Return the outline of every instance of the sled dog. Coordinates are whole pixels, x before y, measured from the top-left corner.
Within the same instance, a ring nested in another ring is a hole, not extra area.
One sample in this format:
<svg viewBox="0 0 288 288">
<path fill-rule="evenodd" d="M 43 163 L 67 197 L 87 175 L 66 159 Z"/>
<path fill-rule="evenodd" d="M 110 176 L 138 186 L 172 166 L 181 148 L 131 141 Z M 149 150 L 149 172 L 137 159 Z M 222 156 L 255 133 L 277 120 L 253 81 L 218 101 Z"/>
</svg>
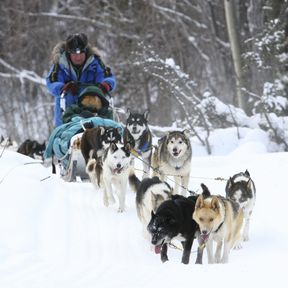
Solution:
<svg viewBox="0 0 288 288">
<path fill-rule="evenodd" d="M 172 199 L 164 201 L 158 208 L 155 213 L 151 211 L 151 219 L 147 228 L 152 238 L 151 242 L 155 247 L 155 252 L 160 254 L 162 262 L 166 262 L 168 259 L 167 253 L 168 245 L 173 239 L 177 239 L 181 241 L 183 248 L 182 263 L 187 264 L 189 263 L 190 255 L 194 239 L 199 231 L 199 228 L 196 222 L 191 217 L 194 211 L 196 200 L 198 196 L 191 196 L 187 198 L 181 195 L 172 195 Z M 202 259 L 197 256 L 196 263 L 202 263 Z"/>
<path fill-rule="evenodd" d="M 127 189 L 128 179 L 130 167 L 130 147 L 119 144 L 111 143 L 109 147 L 105 151 L 103 157 L 102 162 L 93 158 L 89 160 L 86 167 L 86 171 L 90 178 L 92 183 L 96 186 L 100 186 L 103 191 L 103 202 L 105 206 L 115 203 L 113 192 L 113 188 L 114 188 L 119 201 L 119 207 L 118 212 L 123 212 L 125 208 L 125 198 Z"/>
<path fill-rule="evenodd" d="M 255 185 L 253 181 L 250 176 L 248 169 L 244 173 L 242 172 L 236 174 L 228 179 L 225 190 L 226 192 L 226 197 L 233 200 L 239 204 L 242 209 L 243 207 L 244 217 L 245 223 L 243 233 L 243 240 L 248 242 L 249 238 L 249 229 L 250 219 L 256 199 L 256 190 Z"/>
<path fill-rule="evenodd" d="M 17 151 L 17 152 L 28 156 L 32 158 L 37 159 L 37 158 L 43 160 L 43 155 L 46 148 L 45 142 L 41 144 L 38 141 L 34 140 L 27 139 L 20 145 Z"/>
<path fill-rule="evenodd" d="M 87 164 L 90 157 L 93 158 L 97 159 L 99 157 L 103 156 L 104 152 L 104 151 L 112 142 L 117 143 L 121 142 L 121 136 L 119 131 L 117 128 L 101 126 L 99 126 L 94 128 L 85 130 L 82 136 L 81 141 L 81 151 L 86 163 Z"/>
<path fill-rule="evenodd" d="M 143 113 L 138 113 L 132 112 L 128 109 L 129 116 L 126 121 L 126 125 L 124 131 L 124 144 L 129 144 L 131 148 L 131 151 L 134 156 L 139 157 L 143 160 L 143 178 L 149 177 L 149 173 L 151 164 L 152 146 L 152 135 L 148 125 L 148 118 L 149 110 L 147 110 Z M 132 162 L 132 166 L 134 166 L 134 159 Z"/>
<path fill-rule="evenodd" d="M 193 218 L 199 225 L 200 229 L 200 238 L 206 243 L 208 259 L 208 263 L 228 263 L 229 255 L 231 249 L 241 242 L 241 230 L 243 222 L 243 212 L 237 203 L 229 199 L 219 196 L 212 195 L 210 196 L 199 195 L 196 202 Z M 210 193 L 207 187 L 202 183 L 203 194 L 209 195 Z M 213 242 L 214 240 L 217 244 L 215 255 L 213 255 Z M 223 255 L 222 252 L 222 247 L 224 243 Z"/>
<path fill-rule="evenodd" d="M 181 187 L 182 192 L 181 194 L 185 196 L 189 181 L 192 152 L 191 144 L 189 138 L 188 129 L 183 131 L 174 131 L 170 132 L 158 141 L 158 145 L 155 149 L 152 158 L 153 175 L 159 175 L 161 180 L 167 180 L 167 176 L 174 176 L 175 184 L 174 193 L 178 195 L 179 188 Z"/>
<path fill-rule="evenodd" d="M 170 185 L 166 182 L 161 181 L 157 176 L 150 178 L 144 178 L 141 182 L 137 177 L 132 169 L 129 176 L 129 182 L 131 187 L 136 193 L 136 208 L 138 217 L 142 224 L 143 228 L 143 234 L 145 238 L 149 240 L 149 234 L 147 230 L 147 226 L 151 218 L 151 210 L 155 213 L 160 204 L 166 200 L 171 198 L 173 190 Z"/>
</svg>

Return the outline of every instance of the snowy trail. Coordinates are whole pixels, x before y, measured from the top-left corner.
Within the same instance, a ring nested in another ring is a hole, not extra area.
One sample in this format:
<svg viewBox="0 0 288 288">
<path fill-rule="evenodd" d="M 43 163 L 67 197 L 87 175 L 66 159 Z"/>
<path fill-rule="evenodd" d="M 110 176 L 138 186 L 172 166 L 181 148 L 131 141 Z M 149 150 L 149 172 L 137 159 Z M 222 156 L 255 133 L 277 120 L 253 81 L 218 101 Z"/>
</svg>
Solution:
<svg viewBox="0 0 288 288">
<path fill-rule="evenodd" d="M 135 205 L 135 195 L 130 189 L 127 193 L 127 205 L 125 213 L 117 213 L 117 204 L 107 208 L 102 204 L 102 191 L 96 191 L 91 183 L 66 183 L 54 175 L 44 181 L 39 181 L 50 175 L 50 170 L 38 164 L 22 166 L 14 169 L 5 179 L 0 186 L 0 287 L 8 288 L 13 287 L 45 287 L 49 288 L 94 287 L 154 287 L 165 284 L 166 288 L 196 283 L 201 284 L 205 278 L 205 283 L 214 287 L 230 288 L 233 280 L 233 287 L 242 287 L 246 284 L 260 286 L 277 285 L 284 281 L 286 262 L 288 255 L 287 243 L 288 239 L 286 207 L 286 194 L 288 163 L 288 153 L 235 153 L 225 156 L 193 157 L 191 169 L 190 189 L 199 191 L 200 183 L 205 183 L 213 193 L 224 195 L 225 181 L 216 181 L 209 179 L 220 176 L 226 178 L 233 174 L 248 169 L 256 185 L 257 193 L 256 204 L 251 223 L 251 240 L 243 245 L 243 249 L 231 252 L 230 263 L 226 265 L 194 265 L 196 254 L 192 253 L 189 266 L 181 264 L 181 251 L 169 249 L 168 254 L 170 261 L 162 265 L 158 255 L 151 252 L 148 244 L 142 236 L 142 227 L 137 217 Z M 9 153 L 0 159 L 0 178 L 12 167 L 25 162 L 29 158 Z M 230 280 L 217 286 L 214 279 L 224 274 Z M 197 250 L 196 240 L 191 251 Z M 207 261 L 204 253 L 204 264 Z M 240 280 L 239 273 L 243 276 Z"/>
</svg>

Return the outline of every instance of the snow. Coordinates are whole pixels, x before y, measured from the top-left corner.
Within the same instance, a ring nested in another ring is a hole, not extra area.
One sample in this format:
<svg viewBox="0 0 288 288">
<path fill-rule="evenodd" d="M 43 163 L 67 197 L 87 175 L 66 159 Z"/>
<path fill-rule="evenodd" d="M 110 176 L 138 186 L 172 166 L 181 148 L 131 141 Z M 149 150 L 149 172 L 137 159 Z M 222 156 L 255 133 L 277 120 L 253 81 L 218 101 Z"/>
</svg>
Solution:
<svg viewBox="0 0 288 288">
<path fill-rule="evenodd" d="M 288 253 L 287 244 L 288 240 L 287 217 L 284 213 L 286 209 L 287 188 L 288 152 L 271 153 L 271 144 L 265 132 L 256 129 L 244 128 L 240 129 L 240 140 L 235 128 L 214 130 L 209 139 L 212 147 L 212 156 L 208 156 L 196 139 L 192 138 L 193 155 L 189 188 L 200 193 L 200 183 L 205 183 L 210 189 L 212 193 L 224 195 L 225 181 L 214 180 L 217 176 L 226 179 L 234 174 L 248 169 L 256 187 L 257 199 L 250 226 L 250 241 L 243 243 L 243 249 L 231 251 L 229 263 L 208 265 L 206 253 L 204 253 L 204 265 L 195 265 L 197 241 L 193 246 L 189 265 L 181 264 L 181 251 L 169 248 L 168 253 L 169 261 L 162 265 L 159 256 L 151 252 L 148 244 L 142 235 L 142 227 L 137 217 L 135 205 L 135 194 L 129 189 L 127 193 L 126 209 L 125 213 L 117 213 L 117 204 L 106 208 L 102 202 L 102 192 L 95 190 L 91 183 L 86 182 L 66 183 L 57 175 L 51 175 L 51 167 L 46 168 L 37 161 L 15 152 L 5 150 L 0 159 L 0 288 L 24 288 L 65 288 L 120 287 L 131 288 L 199 286 L 228 288 L 235 287 L 257 287 L 282 286 L 285 282 L 286 264 Z"/>
</svg>

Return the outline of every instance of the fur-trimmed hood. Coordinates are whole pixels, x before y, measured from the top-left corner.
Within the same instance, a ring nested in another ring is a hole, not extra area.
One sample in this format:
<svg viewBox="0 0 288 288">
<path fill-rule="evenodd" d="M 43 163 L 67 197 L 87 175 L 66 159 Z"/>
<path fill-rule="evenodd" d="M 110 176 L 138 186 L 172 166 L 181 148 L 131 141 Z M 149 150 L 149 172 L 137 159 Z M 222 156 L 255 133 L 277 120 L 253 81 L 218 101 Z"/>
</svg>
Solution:
<svg viewBox="0 0 288 288">
<path fill-rule="evenodd" d="M 59 62 L 61 56 L 65 51 L 65 41 L 60 41 L 62 42 L 57 43 L 53 49 L 52 48 L 51 58 L 50 60 L 51 64 L 55 64 Z M 99 50 L 95 47 L 93 47 L 89 44 L 88 43 L 87 50 L 87 59 L 92 55 L 97 55 L 95 56 L 101 57 Z"/>
</svg>

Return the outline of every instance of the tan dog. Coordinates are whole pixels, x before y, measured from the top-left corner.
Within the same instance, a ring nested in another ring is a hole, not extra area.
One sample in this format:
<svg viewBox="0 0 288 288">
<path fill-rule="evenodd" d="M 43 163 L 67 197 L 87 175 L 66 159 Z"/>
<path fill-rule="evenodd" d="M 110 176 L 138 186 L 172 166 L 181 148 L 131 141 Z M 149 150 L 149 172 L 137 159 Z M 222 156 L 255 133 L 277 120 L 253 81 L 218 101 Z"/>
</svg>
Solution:
<svg viewBox="0 0 288 288">
<path fill-rule="evenodd" d="M 193 214 L 193 219 L 199 224 L 202 241 L 207 244 L 208 264 L 217 263 L 228 263 L 229 255 L 231 249 L 240 243 L 241 237 L 241 230 L 243 223 L 243 212 L 237 203 L 233 201 L 220 196 L 214 196 L 212 195 L 205 197 L 204 194 L 209 195 L 210 193 L 207 187 L 202 184 L 203 194 L 200 195 L 196 201 L 195 210 Z M 214 240 L 217 244 L 215 256 L 213 254 L 213 242 Z M 224 243 L 223 256 L 222 253 L 222 247 Z"/>
</svg>

